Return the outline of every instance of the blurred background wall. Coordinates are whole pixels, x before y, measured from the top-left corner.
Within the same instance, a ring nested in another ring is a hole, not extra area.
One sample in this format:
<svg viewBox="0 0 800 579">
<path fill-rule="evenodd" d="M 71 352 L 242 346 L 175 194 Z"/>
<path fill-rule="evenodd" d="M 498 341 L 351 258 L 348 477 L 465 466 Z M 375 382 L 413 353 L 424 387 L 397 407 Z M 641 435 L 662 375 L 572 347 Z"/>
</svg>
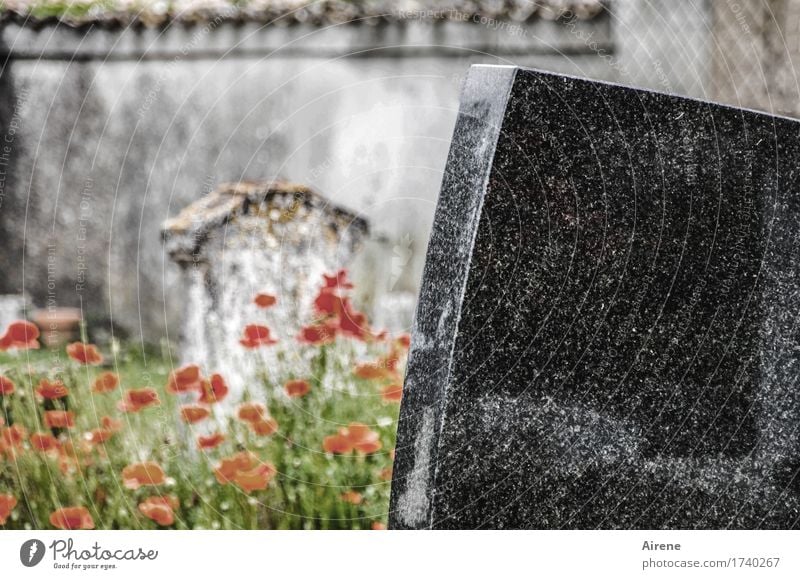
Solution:
<svg viewBox="0 0 800 579">
<path fill-rule="evenodd" d="M 422 272 L 427 240 L 456 113 L 461 82 L 470 63 L 522 65 L 794 115 L 798 113 L 798 85 L 793 63 L 800 46 L 800 6 L 789 0 L 553 0 L 537 2 L 499 0 L 483 2 L 393 2 L 391 10 L 365 2 L 313 3 L 329 10 L 278 18 L 204 10 L 199 17 L 124 18 L 90 10 L 69 18 L 10 11 L 0 23 L 0 229 L 0 294 L 27 295 L 30 307 L 79 306 L 94 325 L 134 339 L 155 341 L 171 332 L 181 313 L 182 294 L 177 267 L 165 256 L 159 234 L 161 223 L 223 181 L 282 177 L 311 185 L 334 202 L 370 219 L 373 240 L 360 269 L 365 302 L 379 321 L 387 307 L 411 308 Z"/>
</svg>

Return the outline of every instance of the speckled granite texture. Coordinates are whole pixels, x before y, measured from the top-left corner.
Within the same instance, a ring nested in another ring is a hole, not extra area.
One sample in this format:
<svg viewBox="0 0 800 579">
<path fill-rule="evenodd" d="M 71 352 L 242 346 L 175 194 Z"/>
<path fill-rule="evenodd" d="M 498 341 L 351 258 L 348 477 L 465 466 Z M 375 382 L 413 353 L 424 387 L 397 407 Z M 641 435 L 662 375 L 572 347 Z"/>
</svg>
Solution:
<svg viewBox="0 0 800 579">
<path fill-rule="evenodd" d="M 473 66 L 466 84 L 440 196 L 418 308 L 401 415 L 390 519 L 392 528 L 674 528 L 743 529 L 800 527 L 800 200 L 800 122 L 672 96 L 516 68 Z"/>
</svg>

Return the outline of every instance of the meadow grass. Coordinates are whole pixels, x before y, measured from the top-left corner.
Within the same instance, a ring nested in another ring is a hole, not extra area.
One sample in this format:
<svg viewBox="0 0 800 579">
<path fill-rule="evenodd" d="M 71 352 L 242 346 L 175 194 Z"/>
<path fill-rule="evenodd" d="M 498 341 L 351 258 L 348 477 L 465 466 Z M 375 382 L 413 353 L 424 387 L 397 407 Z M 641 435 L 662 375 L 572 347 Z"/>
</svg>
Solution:
<svg viewBox="0 0 800 579">
<path fill-rule="evenodd" d="M 172 368 L 167 353 L 114 346 L 105 355 L 106 367 L 82 365 L 69 359 L 62 349 L 24 350 L 13 354 L 0 351 L 0 374 L 15 383 L 14 393 L 0 397 L 5 432 L 13 425 L 22 426 L 28 435 L 0 459 L 0 493 L 16 497 L 17 502 L 1 529 L 53 528 L 49 517 L 59 507 L 86 507 L 97 529 L 175 528 L 180 529 L 375 529 L 386 523 L 398 405 L 381 397 L 381 388 L 388 380 L 362 379 L 352 373 L 357 356 L 387 356 L 391 341 L 368 343 L 357 350 L 345 338 L 326 345 L 305 346 L 312 365 L 308 376 L 262 374 L 256 398 L 266 401 L 269 416 L 278 423 L 276 433 L 258 437 L 246 422 L 238 419 L 234 405 L 211 405 L 212 416 L 196 425 L 180 421 L 180 406 L 188 400 L 165 390 Z M 265 489 L 249 492 L 234 483 L 221 484 L 213 472 L 222 459 L 243 451 L 253 452 L 259 462 L 274 465 L 275 474 Z M 378 436 L 381 448 L 373 452 L 325 452 L 322 441 L 353 423 L 363 423 Z M 126 489 L 121 473 L 127 465 L 150 460 L 161 466 L 167 478 L 162 484 Z M 173 522 L 161 525 L 143 514 L 137 506 L 148 497 L 176 497 Z M 148 387 L 157 391 L 160 404 L 125 413 L 117 408 L 126 389 Z M 41 379 L 60 379 L 70 392 L 66 398 L 48 401 L 35 393 Z M 70 428 L 48 428 L 43 422 L 44 411 L 63 408 L 74 413 L 76 423 Z M 121 421 L 121 428 L 104 443 L 89 443 L 87 433 L 103 427 L 103 417 Z M 96 377 L 106 370 L 118 374 L 120 385 L 109 393 L 96 393 L 91 389 Z M 30 436 L 34 431 L 56 436 L 59 448 L 45 452 L 32 447 Z M 300 377 L 307 380 L 311 390 L 302 397 L 289 397 L 282 387 L 287 379 Z M 218 448 L 198 450 L 196 436 L 220 431 L 226 438 Z"/>
</svg>

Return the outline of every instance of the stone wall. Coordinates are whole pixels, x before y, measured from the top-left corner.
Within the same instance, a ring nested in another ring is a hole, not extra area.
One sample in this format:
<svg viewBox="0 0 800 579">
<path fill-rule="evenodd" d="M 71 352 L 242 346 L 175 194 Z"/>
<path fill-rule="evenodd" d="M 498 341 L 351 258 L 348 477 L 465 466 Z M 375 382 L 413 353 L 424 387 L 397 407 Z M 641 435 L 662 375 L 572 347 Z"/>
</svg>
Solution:
<svg viewBox="0 0 800 579">
<path fill-rule="evenodd" d="M 719 101 L 774 113 L 796 117 L 800 114 L 800 88 L 795 67 L 800 60 L 800 4 L 791 0 L 757 0 L 749 2 L 733 2 L 729 0 L 713 0 L 713 22 L 712 97 Z"/>
</svg>

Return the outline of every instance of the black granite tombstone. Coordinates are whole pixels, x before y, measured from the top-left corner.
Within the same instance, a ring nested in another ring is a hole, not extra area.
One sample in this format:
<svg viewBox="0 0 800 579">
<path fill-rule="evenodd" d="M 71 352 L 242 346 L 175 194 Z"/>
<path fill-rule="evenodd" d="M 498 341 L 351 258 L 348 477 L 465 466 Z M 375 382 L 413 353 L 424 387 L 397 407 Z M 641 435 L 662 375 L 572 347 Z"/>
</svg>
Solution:
<svg viewBox="0 0 800 579">
<path fill-rule="evenodd" d="M 473 66 L 466 82 L 435 219 L 416 318 L 400 422 L 390 520 L 392 528 L 791 528 L 800 526 L 800 122 L 679 97 L 513 67 Z"/>
</svg>

